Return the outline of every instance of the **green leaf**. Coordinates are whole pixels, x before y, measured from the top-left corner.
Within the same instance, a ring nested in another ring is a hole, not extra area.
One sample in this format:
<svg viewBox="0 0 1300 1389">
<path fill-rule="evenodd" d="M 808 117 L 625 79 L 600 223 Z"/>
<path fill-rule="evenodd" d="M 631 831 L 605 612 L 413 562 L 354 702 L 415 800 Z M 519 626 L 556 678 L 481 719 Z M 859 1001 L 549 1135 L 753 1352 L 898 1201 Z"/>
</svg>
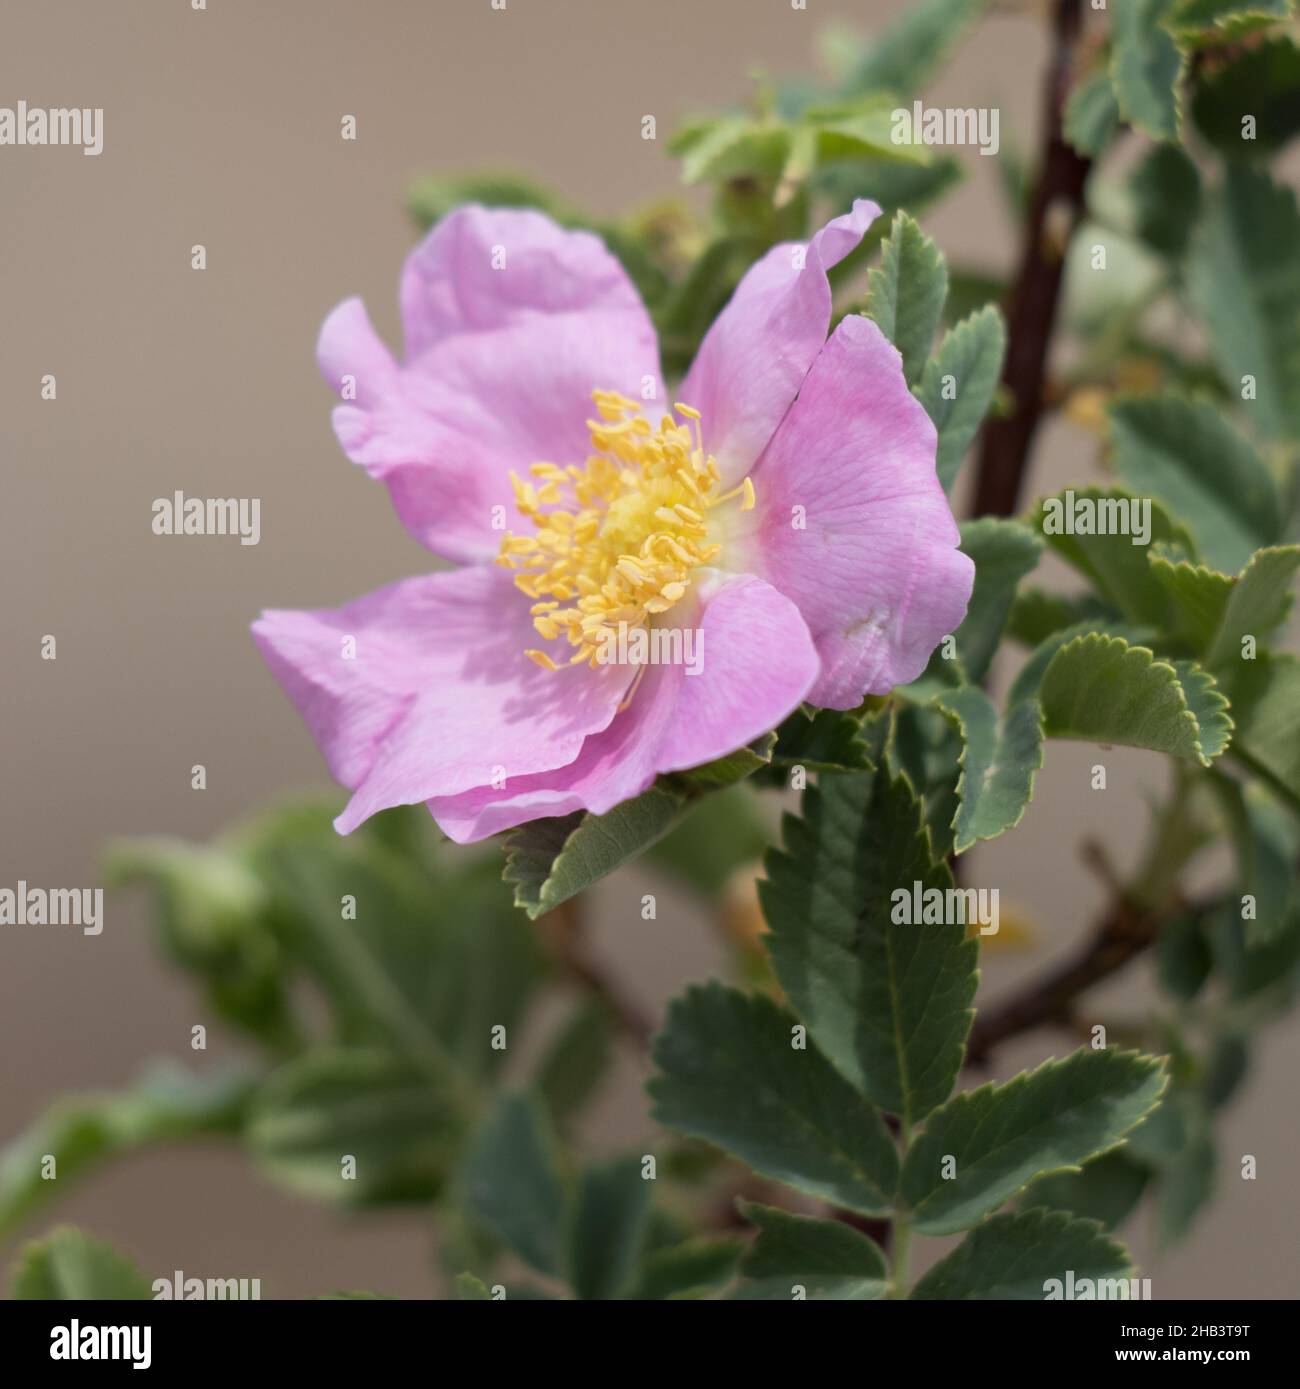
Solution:
<svg viewBox="0 0 1300 1389">
<path fill-rule="evenodd" d="M 1167 592 L 1171 600 L 1170 633 L 1199 656 L 1204 656 L 1221 625 L 1234 584 L 1233 578 L 1216 570 L 1181 559 L 1176 561 L 1161 552 L 1147 551 L 1153 577 Z"/>
<path fill-rule="evenodd" d="M 1148 648 L 1130 645 L 1120 638 L 1094 633 L 1073 639 L 1058 650 L 1047 667 L 1040 690 L 1046 736 L 1147 748 L 1207 765 L 1225 749 L 1232 727 L 1225 700 L 1209 673 L 1181 662 L 1178 667 L 1156 659 Z"/>
<path fill-rule="evenodd" d="M 654 785 L 639 796 L 599 816 L 580 811 L 565 817 L 533 820 L 510 832 L 505 838 L 506 862 L 504 878 L 515 885 L 515 902 L 532 920 L 565 902 L 651 846 L 671 828 L 684 806 L 684 797 Z"/>
<path fill-rule="evenodd" d="M 264 884 L 240 855 L 224 845 L 200 846 L 164 835 L 111 841 L 105 856 L 105 872 L 112 887 L 145 882 L 153 891 L 157 929 L 165 956 L 200 979 L 206 998 L 220 1017 L 268 1045 L 284 1045 L 294 1037 L 295 1029 L 285 984 L 286 959 L 272 927 L 269 895 Z"/>
<path fill-rule="evenodd" d="M 741 178 L 777 179 L 789 155 L 791 132 L 785 123 L 766 117 L 758 118 L 743 116 L 720 116 L 711 120 L 706 128 L 690 131 L 689 142 L 680 135 L 669 144 L 670 152 L 682 155 L 682 179 L 686 184 Z"/>
<path fill-rule="evenodd" d="M 866 311 L 900 352 L 908 385 L 914 384 L 920 376 L 940 321 L 947 290 L 947 267 L 937 246 L 905 211 L 897 213 L 883 246 L 880 266 L 869 273 Z"/>
<path fill-rule="evenodd" d="M 815 1197 L 871 1216 L 891 1211 L 898 1166 L 897 1151 L 883 1122 L 811 1043 L 797 1047 L 800 1032 L 794 1018 L 765 997 L 750 997 L 717 984 L 693 987 L 670 1005 L 666 1029 L 655 1042 L 654 1059 L 659 1072 L 649 1085 L 656 1121 L 728 1150 L 757 1171 Z"/>
<path fill-rule="evenodd" d="M 1136 1208 L 1148 1185 L 1151 1170 L 1133 1158 L 1127 1145 L 1087 1162 L 1081 1170 L 1047 1177 L 1034 1183 L 1024 1199 L 1028 1205 L 1049 1207 L 1100 1223 L 1105 1229 L 1117 1229 Z"/>
<path fill-rule="evenodd" d="M 1201 192 L 1200 176 L 1194 162 L 1176 145 L 1156 145 L 1132 174 L 1130 185 L 1134 200 L 1137 232 L 1141 239 L 1159 254 L 1179 258 L 1185 251 L 1200 210 Z"/>
<path fill-rule="evenodd" d="M 580 1110 L 597 1089 L 608 1068 L 612 1056 L 613 1026 L 609 1009 L 603 1000 L 594 999 L 575 1008 L 549 1043 L 537 1067 L 533 1084 L 556 1125 L 562 1125 Z"/>
<path fill-rule="evenodd" d="M 60 1227 L 43 1239 L 24 1246 L 14 1274 L 12 1296 L 14 1300 L 151 1300 L 154 1293 L 150 1281 L 134 1264 L 107 1244 L 70 1227 Z"/>
<path fill-rule="evenodd" d="M 1113 45 L 1110 72 L 1120 111 L 1126 120 L 1156 140 L 1177 141 L 1180 137 L 1180 99 L 1178 89 L 1186 59 L 1162 23 L 1173 0 L 1128 0 L 1114 8 L 1111 21 Z"/>
<path fill-rule="evenodd" d="M 255 1096 L 245 1137 L 253 1156 L 270 1176 L 292 1190 L 315 1199 L 350 1205 L 427 1200 L 439 1192 L 453 1162 L 462 1127 L 455 1103 L 430 1075 L 411 1062 L 380 1049 L 348 1049 L 320 1047 L 279 1068 Z M 354 1159 L 355 1177 L 345 1175 L 344 1160 Z"/>
<path fill-rule="evenodd" d="M 1074 1289 L 1085 1279 L 1115 1285 L 1098 1296 L 1127 1297 L 1134 1270 L 1127 1252 L 1095 1223 L 1058 1210 L 1034 1209 L 1018 1213 L 997 1215 L 977 1226 L 953 1251 L 928 1271 L 912 1291 L 911 1298 L 925 1300 L 1036 1300 L 1064 1296 L 1067 1279 L 1072 1276 Z"/>
<path fill-rule="evenodd" d="M 579 1299 L 615 1299 L 625 1294 L 639 1264 L 646 1238 L 652 1184 L 642 1176 L 642 1158 L 632 1155 L 585 1169 L 579 1179 L 567 1243 L 567 1266 L 571 1285 Z"/>
<path fill-rule="evenodd" d="M 960 854 L 980 840 L 994 839 L 1019 823 L 1032 796 L 1036 772 L 1043 763 L 1042 713 L 1036 701 L 1031 699 L 1009 706 L 1003 719 L 989 698 L 978 686 L 963 686 L 937 697 L 936 705 L 953 720 L 962 737 L 961 775 L 957 785 L 958 808 L 954 824 L 954 851 Z"/>
<path fill-rule="evenodd" d="M 492 1295 L 486 1284 L 476 1276 L 468 1272 L 463 1272 L 454 1279 L 454 1287 L 458 1300 L 492 1300 Z"/>
<path fill-rule="evenodd" d="M 539 1272 L 558 1275 L 562 1260 L 565 1194 L 555 1167 L 553 1137 L 540 1104 L 527 1092 L 502 1096 L 480 1129 L 465 1156 L 460 1181 L 463 1204 L 470 1217 L 484 1226 Z"/>
<path fill-rule="evenodd" d="M 776 740 L 775 734 L 769 732 L 753 742 L 713 761 L 672 775 L 671 780 L 674 785 L 689 791 L 723 789 L 747 778 L 770 764 Z"/>
<path fill-rule="evenodd" d="M 1147 497 L 1135 497 L 1121 488 L 1103 489 L 1091 486 L 1069 489 L 1038 504 L 1031 523 L 1045 535 L 1049 547 L 1091 581 L 1102 598 L 1134 622 L 1166 629 L 1171 621 L 1172 603 L 1166 590 L 1152 574 L 1146 556 L 1147 544 L 1159 544 L 1172 552 L 1193 555 L 1194 546 L 1190 536 L 1173 521 L 1161 505 Z"/>
<path fill-rule="evenodd" d="M 1213 774 L 1209 782 L 1219 801 L 1236 856 L 1239 894 L 1254 897 L 1254 918 L 1246 922 L 1246 944 L 1254 946 L 1274 941 L 1286 930 L 1295 903 L 1297 842 L 1296 825 L 1258 785 L 1246 786 L 1222 774 Z"/>
<path fill-rule="evenodd" d="M 1294 97 L 1300 86 L 1300 49 L 1290 37 L 1279 36 L 1238 53 L 1230 64 L 1205 74 L 1199 83 L 1192 107 L 1195 123 L 1204 138 L 1228 157 L 1272 156 L 1300 132 L 1300 105 Z M 1253 132 L 1253 139 L 1245 138 L 1248 131 Z M 1243 124 L 1250 117 L 1251 127 Z"/>
<path fill-rule="evenodd" d="M 973 560 L 976 569 L 974 586 L 965 619 L 956 634 L 958 655 L 971 683 L 982 682 L 995 655 L 1019 581 L 1036 567 L 1043 548 L 1042 538 L 1020 521 L 988 517 L 965 521 L 961 527 L 961 550 Z"/>
<path fill-rule="evenodd" d="M 913 0 L 898 17 L 875 37 L 865 55 L 854 68 L 845 83 L 846 94 L 865 93 L 883 89 L 910 95 L 940 66 L 987 4 L 988 0 Z"/>
<path fill-rule="evenodd" d="M 913 1141 L 904 1161 L 901 1189 L 919 1232 L 938 1235 L 967 1229 L 1040 1176 L 1075 1168 L 1118 1144 L 1155 1106 L 1167 1082 L 1162 1061 L 1135 1052 L 1078 1050 L 1062 1061 L 1052 1059 L 1002 1085 L 990 1082 L 976 1090 L 957 1095 L 929 1117 L 923 1133 Z"/>
<path fill-rule="evenodd" d="M 882 1251 L 870 1238 L 842 1222 L 812 1218 L 753 1203 L 745 1203 L 741 1210 L 759 1229 L 759 1235 L 742 1261 L 740 1270 L 745 1280 L 738 1296 L 749 1299 L 790 1300 L 797 1294 L 809 1300 L 871 1300 L 883 1297 L 888 1287 L 888 1271 Z"/>
<path fill-rule="evenodd" d="M 1006 625 L 1006 633 L 1015 640 L 1032 648 L 1068 627 L 1087 622 L 1099 626 L 1117 617 L 1114 609 L 1091 594 L 1069 597 L 1031 586 L 1018 589 Z"/>
<path fill-rule="evenodd" d="M 254 1079 L 239 1069 L 224 1069 L 207 1076 L 193 1076 L 177 1065 L 167 1064 L 151 1068 L 135 1085 L 124 1091 L 65 1095 L 0 1152 L 0 1234 L 13 1228 L 43 1202 L 67 1191 L 76 1179 L 99 1164 L 145 1146 L 214 1135 L 234 1135 L 240 1127 Z M 48 1153 L 58 1161 L 58 1183 L 42 1179 L 42 1163 Z"/>
<path fill-rule="evenodd" d="M 807 772 L 865 770 L 871 766 L 869 750 L 862 737 L 862 720 L 856 712 L 827 709 L 810 709 L 800 706 L 780 725 L 773 759 L 774 765 L 784 768 L 802 766 Z"/>
<path fill-rule="evenodd" d="M 1254 399 L 1244 399 L 1244 406 L 1260 433 L 1274 440 L 1300 437 L 1300 218 L 1294 189 L 1274 183 L 1266 172 L 1232 162 L 1227 168 L 1225 185 L 1212 200 L 1195 238 L 1189 268 L 1189 286 L 1206 324 L 1209 346 L 1233 395 L 1240 398 L 1246 376 L 1252 378 Z"/>
<path fill-rule="evenodd" d="M 1111 404 L 1109 412 L 1114 468 L 1129 489 L 1139 495 L 1151 494 L 1188 525 L 1200 551 L 1218 569 L 1233 574 L 1246 564 L 1256 549 L 1276 539 L 1282 516 L 1281 498 L 1266 464 L 1246 438 L 1233 429 L 1213 405 L 1172 396 L 1127 398 Z"/>
<path fill-rule="evenodd" d="M 1285 621 L 1292 607 L 1295 575 L 1300 568 L 1300 546 L 1267 547 L 1256 552 L 1233 584 L 1207 656 L 1207 663 L 1212 669 L 1230 671 L 1242 660 L 1242 640 L 1250 635 L 1259 643 Z"/>
<path fill-rule="evenodd" d="M 1253 661 L 1241 661 L 1231 683 L 1236 728 L 1233 741 L 1234 756 L 1262 774 L 1300 809 L 1300 660 L 1289 654 L 1262 653 Z"/>
<path fill-rule="evenodd" d="M 446 1074 L 482 1078 L 501 1065 L 502 1053 L 490 1047 L 490 1027 L 515 1022 L 540 978 L 542 963 L 537 942 L 510 902 L 492 858 L 428 856 L 424 863 L 399 837 L 403 818 L 381 817 L 344 839 L 333 831 L 328 813 L 276 814 L 245 833 L 246 853 L 274 900 L 273 924 L 288 953 L 321 986 L 342 1041 L 396 1050 Z"/>
<path fill-rule="evenodd" d="M 1001 312 L 990 303 L 964 318 L 944 336 L 935 355 L 927 361 L 916 393 L 939 433 L 935 468 L 946 491 L 950 490 L 967 451 L 985 417 L 1001 375 L 1006 343 L 1006 330 Z"/>
<path fill-rule="evenodd" d="M 954 846 L 954 825 L 959 807 L 957 791 L 963 747 L 959 731 L 948 716 L 931 704 L 897 707 L 890 721 L 887 766 L 894 775 L 906 774 L 921 800 L 925 824 L 930 836 L 931 857 L 936 860 L 948 857 Z M 924 696 L 928 700 L 943 692 L 935 689 Z"/>
<path fill-rule="evenodd" d="M 835 776 L 804 792 L 802 818 L 783 818 L 783 848 L 770 851 L 759 893 L 770 931 L 766 941 L 779 982 L 824 1053 L 871 1100 L 911 1125 L 949 1095 L 961 1064 L 977 979 L 977 948 L 959 924 L 894 923 L 894 895 L 901 890 L 912 903 L 914 884 L 945 891 L 953 886 L 946 865 L 932 863 L 919 803 L 908 781 L 881 772 Z"/>
<path fill-rule="evenodd" d="M 1182 41 L 1198 40 L 1217 45 L 1288 17 L 1291 12 L 1292 0 L 1177 0 L 1166 20 L 1166 27 Z"/>
<path fill-rule="evenodd" d="M 716 1289 L 730 1280 L 745 1245 L 738 1238 L 710 1238 L 700 1237 L 652 1250 L 645 1257 L 629 1297 L 639 1300 L 660 1300 L 698 1297 Z"/>
<path fill-rule="evenodd" d="M 1096 158 L 1110 142 L 1118 128 L 1120 120 L 1119 106 L 1109 74 L 1105 69 L 1099 69 L 1073 86 L 1066 103 L 1063 128 L 1064 139 L 1082 156 Z"/>
</svg>

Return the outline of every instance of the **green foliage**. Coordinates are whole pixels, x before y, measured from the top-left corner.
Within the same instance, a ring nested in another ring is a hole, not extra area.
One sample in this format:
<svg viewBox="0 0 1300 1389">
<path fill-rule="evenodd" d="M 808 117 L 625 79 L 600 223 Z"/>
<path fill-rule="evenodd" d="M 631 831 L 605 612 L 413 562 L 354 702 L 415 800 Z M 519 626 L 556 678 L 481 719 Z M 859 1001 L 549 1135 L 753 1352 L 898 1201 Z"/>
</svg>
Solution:
<svg viewBox="0 0 1300 1389">
<path fill-rule="evenodd" d="M 92 1238 L 75 1229 L 64 1227 L 55 1230 L 45 1239 L 26 1245 L 13 1276 L 12 1297 L 16 1300 L 71 1300 L 75 1301 L 130 1300 L 148 1300 L 152 1298 L 152 1287 L 145 1275 L 128 1260 L 106 1243 Z"/>
<path fill-rule="evenodd" d="M 900 211 L 882 248 L 881 266 L 870 273 L 866 310 L 899 350 L 903 360 L 904 373 L 909 385 L 918 381 L 938 327 L 947 290 L 947 265 L 932 239 L 928 239 L 909 215 Z"/>
<path fill-rule="evenodd" d="M 937 473 L 946 490 L 950 490 L 963 458 L 987 412 L 1001 374 L 1007 335 L 1001 313 L 990 304 L 969 314 L 944 335 L 937 352 L 927 362 L 916 392 L 938 430 Z"/>
<path fill-rule="evenodd" d="M 742 1208 L 760 1232 L 742 1262 L 740 1272 L 745 1280 L 737 1296 L 758 1299 L 790 1299 L 798 1287 L 809 1300 L 873 1300 L 884 1296 L 888 1286 L 888 1270 L 882 1251 L 871 1239 L 843 1223 L 790 1214 L 779 1209 L 750 1203 Z"/>
</svg>

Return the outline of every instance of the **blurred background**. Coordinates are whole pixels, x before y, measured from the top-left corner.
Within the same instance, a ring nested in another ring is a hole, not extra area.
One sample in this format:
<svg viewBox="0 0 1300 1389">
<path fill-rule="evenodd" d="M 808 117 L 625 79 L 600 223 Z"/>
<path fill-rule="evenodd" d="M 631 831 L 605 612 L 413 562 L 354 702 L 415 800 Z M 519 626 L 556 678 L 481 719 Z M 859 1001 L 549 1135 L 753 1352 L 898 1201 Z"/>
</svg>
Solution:
<svg viewBox="0 0 1300 1389">
<path fill-rule="evenodd" d="M 104 107 L 104 153 L 95 159 L 67 149 L 0 149 L 4 252 L 0 260 L 0 649 L 4 650 L 0 747 L 0 884 L 101 885 L 100 852 L 110 837 L 162 832 L 203 839 L 287 791 L 330 786 L 308 732 L 259 659 L 247 629 L 261 608 L 331 606 L 431 564 L 394 518 L 385 493 L 337 448 L 312 350 L 321 319 L 341 298 L 362 294 L 381 333 L 397 343 L 396 278 L 416 234 L 403 203 L 416 176 L 502 168 L 528 173 L 600 215 L 676 191 L 677 169 L 662 146 L 679 118 L 745 99 L 755 70 L 786 74 L 815 66 L 817 29 L 837 20 L 875 28 L 907 0 L 660 0 L 512 0 L 499 12 L 487 1 L 212 0 L 199 12 L 186 0 L 10 0 L 0 55 L 0 103 Z M 337 1286 L 425 1296 L 432 1290 L 428 1226 L 402 1211 L 346 1217 L 272 1188 L 233 1147 L 154 1151 L 101 1172 L 36 1217 L 20 1236 L 67 1219 L 115 1242 L 149 1273 L 260 1276 L 265 1296 L 309 1295 Z M 66 929 L 0 928 L 0 1143 L 19 1132 L 58 1093 L 123 1085 L 149 1056 L 190 1060 L 190 1027 L 212 1021 L 152 950 L 147 902 L 134 893 L 110 893 L 102 936 Z M 1126 1235 L 1157 1296 L 1294 1296 L 1300 1205 L 1289 1177 L 1300 1131 L 1293 1079 L 1300 1064 L 1300 1019 L 1263 1033 L 1250 1079 L 1222 1126 L 1219 1194 L 1185 1245 L 1163 1255 L 1143 1213 Z M 972 855 L 968 883 L 993 886 L 1027 924 L 1028 943 L 987 953 L 981 1002 L 1075 942 L 1102 905 L 1103 889 L 1078 860 L 1078 841 L 1092 835 L 1128 868 L 1144 826 L 1144 792 L 1164 785 L 1165 761 L 1119 748 L 1108 754 L 1109 790 L 1089 790 L 1093 747 L 1052 742 L 1025 825 Z M 600 961 L 653 1014 L 687 982 L 723 968 L 724 947 L 688 902 L 659 884 L 658 920 L 640 920 L 644 868 L 599 883 L 587 909 Z M 1005 4 L 969 36 L 927 101 L 1000 107 L 1003 154 L 1034 145 L 1047 37 L 1039 6 Z M 966 182 L 922 223 L 950 258 L 1006 273 L 1018 252 L 994 160 L 965 149 Z M 260 497 L 262 542 L 153 536 L 151 502 L 180 488 L 188 495 Z M 648 1134 L 638 1062 L 624 1056 L 585 1125 L 595 1149 Z M 1056 415 L 1039 438 L 1031 495 L 1095 474 L 1097 437 Z M 1074 1042 L 1039 1032 L 1001 1050 L 996 1071 L 1008 1074 Z M 1097 996 L 1100 1011 L 1145 1005 L 1149 963 Z M 1243 1153 L 1258 1156 L 1259 1181 L 1237 1178 Z M 209 1058 L 234 1044 L 212 1025 Z M 656 116 L 659 141 L 641 139 L 643 115 Z M 207 270 L 190 269 L 193 244 L 207 247 Z M 40 399 L 44 374 L 57 376 L 57 400 Z M 57 637 L 57 661 L 39 658 L 44 635 Z M 356 116 L 357 140 L 340 139 L 340 119 Z M 207 767 L 207 789 L 191 790 L 193 764 Z"/>
</svg>

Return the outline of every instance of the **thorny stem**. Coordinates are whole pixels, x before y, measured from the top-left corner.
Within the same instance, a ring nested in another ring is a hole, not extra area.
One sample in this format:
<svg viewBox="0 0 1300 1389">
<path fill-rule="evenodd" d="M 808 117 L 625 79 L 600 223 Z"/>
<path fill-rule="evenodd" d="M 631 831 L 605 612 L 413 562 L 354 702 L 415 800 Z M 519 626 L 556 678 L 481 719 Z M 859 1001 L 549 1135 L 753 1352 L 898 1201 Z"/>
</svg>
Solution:
<svg viewBox="0 0 1300 1389">
<path fill-rule="evenodd" d="M 976 484 L 975 515 L 1009 516 L 1016 510 L 1033 440 L 1042 411 L 1047 357 L 1063 279 L 1064 251 L 1083 213 L 1084 185 L 1092 163 L 1064 142 L 1063 115 L 1081 30 L 1082 0 L 1054 0 L 1053 53 L 1044 95 L 1045 117 L 1041 171 L 1032 202 L 1021 263 L 1010 302 L 1008 351 L 1002 381 L 1011 398 L 1011 414 L 988 420 L 983 431 Z"/>
</svg>

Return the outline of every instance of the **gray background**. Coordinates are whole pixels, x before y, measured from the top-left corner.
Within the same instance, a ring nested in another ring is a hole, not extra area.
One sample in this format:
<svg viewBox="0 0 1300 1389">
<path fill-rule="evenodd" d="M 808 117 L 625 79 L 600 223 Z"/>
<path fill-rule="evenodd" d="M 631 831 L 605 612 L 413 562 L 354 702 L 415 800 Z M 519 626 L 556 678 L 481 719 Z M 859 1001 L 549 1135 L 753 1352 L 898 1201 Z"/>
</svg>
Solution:
<svg viewBox="0 0 1300 1389">
<path fill-rule="evenodd" d="M 752 69 L 789 72 L 812 64 L 816 28 L 834 16 L 876 25 L 903 5 L 812 0 L 804 13 L 782 0 L 511 0 L 504 14 L 480 0 L 254 3 L 250 0 L 119 2 L 8 3 L 0 55 L 0 104 L 104 106 L 105 151 L 98 159 L 67 149 L 0 149 L 4 241 L 0 264 L 0 652 L 0 883 L 91 884 L 107 837 L 160 830 L 203 838 L 279 793 L 329 783 L 309 736 L 256 654 L 246 628 L 261 607 L 329 606 L 430 565 L 394 518 L 385 493 L 340 455 L 311 351 L 322 316 L 344 296 L 362 293 L 381 332 L 396 342 L 395 282 L 413 233 L 401 205 L 415 175 L 513 166 L 603 214 L 675 189 L 662 141 L 678 117 L 743 98 Z M 265 1295 L 311 1294 L 336 1286 L 428 1293 L 428 1228 L 401 1213 L 349 1219 L 275 1191 L 232 1151 L 190 1149 L 144 1155 L 96 1176 L 30 1225 L 71 1219 L 121 1244 L 151 1273 L 262 1277 Z M 121 1085 L 149 1055 L 190 1060 L 189 1027 L 208 1018 L 153 955 L 141 902 L 114 897 L 102 937 L 33 928 L 0 931 L 0 1140 L 14 1134 L 61 1091 Z M 1300 1212 L 1293 1186 L 1300 1028 L 1290 1023 L 1267 1034 L 1248 1088 L 1223 1126 L 1220 1199 L 1185 1247 L 1161 1257 L 1141 1221 L 1130 1235 L 1158 1295 L 1294 1296 Z M 1146 793 L 1165 784 L 1159 758 L 1109 753 L 1110 790 L 1087 789 L 1094 748 L 1052 744 L 1027 823 L 973 859 L 970 882 L 994 886 L 1038 922 L 1033 953 L 989 956 L 984 999 L 1079 937 L 1102 898 L 1074 852 L 1084 833 L 1102 838 L 1124 866 L 1135 857 Z M 680 899 L 663 894 L 657 923 L 639 920 L 637 873 L 597 890 L 598 946 L 613 971 L 653 1007 L 722 962 L 720 946 Z M 1000 6 L 925 97 L 941 105 L 1000 105 L 1003 143 L 1033 141 L 1046 38 L 1039 5 Z M 951 258 L 1006 269 L 1016 257 L 991 161 L 965 150 L 969 181 L 924 223 Z M 150 502 L 179 488 L 192 495 L 261 497 L 262 544 L 152 536 Z M 1094 472 L 1096 440 L 1058 420 L 1039 440 L 1034 491 Z M 636 1064 L 626 1060 L 590 1122 L 593 1146 L 646 1135 Z M 1042 1034 L 1005 1049 L 999 1069 L 1015 1070 L 1071 1043 Z M 1099 1004 L 1142 1004 L 1149 986 L 1141 970 Z M 1259 1157 L 1257 1183 L 1235 1175 L 1244 1152 Z M 640 140 L 643 114 L 658 116 L 660 143 Z M 43 373 L 57 374 L 58 401 L 39 400 Z M 42 634 L 58 636 L 58 661 L 38 658 Z M 357 142 L 338 138 L 343 113 L 358 117 Z M 207 246 L 208 270 L 190 271 L 191 244 Z M 208 790 L 189 789 L 193 763 L 208 766 Z"/>
</svg>

